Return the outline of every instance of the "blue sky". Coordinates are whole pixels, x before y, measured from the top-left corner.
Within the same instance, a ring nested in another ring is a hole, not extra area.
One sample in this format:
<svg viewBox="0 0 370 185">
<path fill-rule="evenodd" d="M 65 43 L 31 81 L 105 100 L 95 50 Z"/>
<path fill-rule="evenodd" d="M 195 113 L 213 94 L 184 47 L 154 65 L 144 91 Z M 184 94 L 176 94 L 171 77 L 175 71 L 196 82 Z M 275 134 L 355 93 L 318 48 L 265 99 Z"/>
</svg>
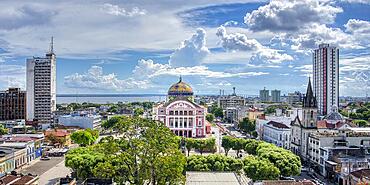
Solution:
<svg viewBox="0 0 370 185">
<path fill-rule="evenodd" d="M 57 93 L 165 93 L 170 85 L 178 80 L 179 75 L 192 86 L 196 94 L 217 94 L 221 88 L 230 94 L 233 86 L 237 87 L 237 93 L 247 95 L 257 95 L 259 89 L 279 89 L 285 94 L 299 90 L 305 92 L 308 77 L 312 72 L 311 50 L 321 43 L 329 43 L 340 48 L 340 96 L 364 96 L 370 92 L 370 0 L 308 0 L 304 1 L 286 0 L 273 1 L 239 0 L 201 0 L 173 1 L 159 0 L 154 3 L 148 0 L 98 1 L 69 1 L 57 2 L 51 1 L 29 2 L 13 1 L 0 1 L 0 89 L 15 87 L 25 88 L 25 59 L 34 56 L 42 56 L 48 50 L 50 37 L 54 36 L 57 59 Z"/>
</svg>

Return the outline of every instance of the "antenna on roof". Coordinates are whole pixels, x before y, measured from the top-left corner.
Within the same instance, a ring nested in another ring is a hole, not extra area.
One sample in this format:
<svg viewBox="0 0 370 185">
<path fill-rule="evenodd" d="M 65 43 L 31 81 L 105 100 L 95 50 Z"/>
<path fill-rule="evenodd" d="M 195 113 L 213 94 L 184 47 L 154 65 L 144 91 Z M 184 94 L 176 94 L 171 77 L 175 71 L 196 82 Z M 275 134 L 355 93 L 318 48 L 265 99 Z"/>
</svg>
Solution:
<svg viewBox="0 0 370 185">
<path fill-rule="evenodd" d="M 53 42 L 53 35 L 51 38 L 50 49 L 49 53 L 54 53 Z"/>
<path fill-rule="evenodd" d="M 180 82 L 182 82 L 182 76 L 180 74 L 179 81 Z"/>
</svg>

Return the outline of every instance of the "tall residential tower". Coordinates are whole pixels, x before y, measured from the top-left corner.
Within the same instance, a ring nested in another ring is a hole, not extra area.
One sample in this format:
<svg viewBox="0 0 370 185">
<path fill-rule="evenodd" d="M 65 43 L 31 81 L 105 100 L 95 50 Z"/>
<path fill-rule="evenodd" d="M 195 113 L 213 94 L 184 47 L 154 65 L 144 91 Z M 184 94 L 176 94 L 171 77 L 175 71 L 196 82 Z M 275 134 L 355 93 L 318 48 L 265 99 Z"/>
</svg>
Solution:
<svg viewBox="0 0 370 185">
<path fill-rule="evenodd" d="M 318 49 L 315 49 L 313 53 L 313 79 L 314 93 L 317 100 L 317 105 L 319 114 L 324 115 L 329 114 L 334 107 L 338 107 L 339 101 L 339 49 L 328 44 L 320 44 Z"/>
<path fill-rule="evenodd" d="M 30 59 L 27 59 L 27 115 L 26 117 L 28 121 L 33 121 L 34 125 L 36 122 L 38 125 L 45 124 L 53 124 L 52 114 L 56 109 L 56 57 L 53 50 L 53 38 L 51 38 L 50 50 L 45 57 L 34 57 Z"/>
</svg>

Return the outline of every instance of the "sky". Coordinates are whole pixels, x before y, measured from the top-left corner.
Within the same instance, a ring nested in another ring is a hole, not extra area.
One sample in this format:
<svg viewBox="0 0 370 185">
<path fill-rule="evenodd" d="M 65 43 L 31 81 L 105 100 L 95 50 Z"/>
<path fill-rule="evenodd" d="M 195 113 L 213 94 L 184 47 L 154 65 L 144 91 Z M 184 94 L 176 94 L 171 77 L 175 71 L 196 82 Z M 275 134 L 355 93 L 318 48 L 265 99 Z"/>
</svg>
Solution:
<svg viewBox="0 0 370 185">
<path fill-rule="evenodd" d="M 305 92 L 308 79 L 312 74 L 312 50 L 322 43 L 328 43 L 340 49 L 340 96 L 364 96 L 370 92 L 370 0 L 276 0 L 268 1 L 246 0 L 153 0 L 61 1 L 43 0 L 35 2 L 31 1 L 3 0 L 0 4 L 0 88 L 19 87 L 25 89 L 26 73 L 25 60 L 33 56 L 44 56 L 48 50 L 51 36 L 54 36 L 54 48 L 57 58 L 57 94 L 74 93 L 136 93 L 165 94 L 170 85 L 178 81 L 179 75 L 192 86 L 195 94 L 218 94 L 220 89 L 224 89 L 226 94 L 233 92 L 231 87 L 236 87 L 237 94 L 248 95 L 257 95 L 260 89 L 279 89 L 284 94 L 296 91 Z"/>
</svg>

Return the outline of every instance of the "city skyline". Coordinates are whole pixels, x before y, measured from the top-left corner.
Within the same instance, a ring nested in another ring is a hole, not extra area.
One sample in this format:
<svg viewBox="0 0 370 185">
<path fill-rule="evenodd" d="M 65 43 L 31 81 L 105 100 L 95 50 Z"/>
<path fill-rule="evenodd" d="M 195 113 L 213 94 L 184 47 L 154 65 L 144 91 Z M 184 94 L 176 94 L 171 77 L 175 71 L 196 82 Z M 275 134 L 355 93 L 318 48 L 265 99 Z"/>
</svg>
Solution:
<svg viewBox="0 0 370 185">
<path fill-rule="evenodd" d="M 281 90 L 281 95 L 296 91 L 305 92 L 308 76 L 312 76 L 312 50 L 322 43 L 327 43 L 339 47 L 339 96 L 366 96 L 370 87 L 370 45 L 369 41 L 370 31 L 370 13 L 366 12 L 370 7 L 370 2 L 366 1 L 273 1 L 269 2 L 249 1 L 196 1 L 152 4 L 142 1 L 76 3 L 67 1 L 50 5 L 48 1 L 36 3 L 18 3 L 14 1 L 6 1 L 0 2 L 9 9 L 0 14 L 0 22 L 9 22 L 0 26 L 0 89 L 11 87 L 20 87 L 25 90 L 26 78 L 26 58 L 41 56 L 47 51 L 50 37 L 55 36 L 55 51 L 57 59 L 57 93 L 152 93 L 165 94 L 169 84 L 176 82 L 180 74 L 193 87 L 195 94 L 218 94 L 219 89 L 224 89 L 226 94 L 231 94 L 234 85 L 238 94 L 256 95 L 264 87 L 270 90 L 276 89 Z"/>
</svg>

